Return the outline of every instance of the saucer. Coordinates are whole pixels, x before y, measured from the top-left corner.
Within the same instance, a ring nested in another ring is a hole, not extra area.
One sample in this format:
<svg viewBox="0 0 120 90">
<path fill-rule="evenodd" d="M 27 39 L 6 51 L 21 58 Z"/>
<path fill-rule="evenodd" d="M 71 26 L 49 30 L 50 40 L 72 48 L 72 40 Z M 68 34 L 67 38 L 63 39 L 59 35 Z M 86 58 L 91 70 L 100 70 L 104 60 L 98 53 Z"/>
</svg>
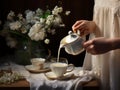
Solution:
<svg viewBox="0 0 120 90">
<path fill-rule="evenodd" d="M 75 75 L 72 73 L 65 73 L 62 77 L 58 77 L 52 72 L 46 72 L 48 73 L 44 73 L 47 78 L 53 80 L 57 79 L 58 80 L 64 80 L 69 79 Z"/>
<path fill-rule="evenodd" d="M 26 70 L 27 70 L 32 73 L 41 73 L 50 71 L 50 68 L 49 67 L 45 67 L 42 69 L 37 69 L 33 67 L 35 66 L 31 65 L 27 65 L 25 66 Z"/>
</svg>

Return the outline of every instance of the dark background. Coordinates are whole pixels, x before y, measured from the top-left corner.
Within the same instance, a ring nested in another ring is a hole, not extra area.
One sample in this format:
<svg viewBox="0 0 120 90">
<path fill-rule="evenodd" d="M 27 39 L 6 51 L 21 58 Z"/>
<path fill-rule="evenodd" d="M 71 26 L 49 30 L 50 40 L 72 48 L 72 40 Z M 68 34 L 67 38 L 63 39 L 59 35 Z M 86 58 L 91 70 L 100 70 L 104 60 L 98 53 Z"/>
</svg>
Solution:
<svg viewBox="0 0 120 90">
<path fill-rule="evenodd" d="M 6 15 L 8 14 L 10 10 L 14 11 L 16 13 L 20 13 L 18 12 L 24 13 L 24 12 L 26 9 L 35 10 L 38 8 L 46 9 L 47 4 L 49 8 L 53 8 L 56 5 L 62 6 L 64 10 L 70 10 L 71 12 L 71 13 L 68 17 L 64 17 L 63 15 L 63 21 L 66 25 L 66 27 L 64 28 L 59 28 L 57 31 L 56 35 L 53 37 L 51 42 L 49 46 L 48 46 L 50 49 L 52 53 L 52 57 L 53 56 L 57 57 L 57 53 L 59 45 L 60 40 L 67 35 L 68 31 L 71 30 L 72 25 L 74 24 L 76 20 L 84 19 L 88 20 L 92 20 L 93 10 L 94 0 L 62 0 L 0 0 L 0 21 L 1 19 L 4 23 L 5 18 L 6 20 Z M 68 59 L 69 63 L 73 63 L 76 66 L 82 66 L 85 54 L 85 52 L 84 52 L 80 54 L 75 56 L 67 54 L 64 49 L 62 49 L 60 55 L 60 57 L 66 57 Z M 7 55 L 15 53 L 14 52 L 14 50 L 7 47 L 6 43 L 4 39 L 4 37 L 0 36 L 0 57 L 3 57 Z M 0 29 L 2 28 L 0 25 Z"/>
</svg>

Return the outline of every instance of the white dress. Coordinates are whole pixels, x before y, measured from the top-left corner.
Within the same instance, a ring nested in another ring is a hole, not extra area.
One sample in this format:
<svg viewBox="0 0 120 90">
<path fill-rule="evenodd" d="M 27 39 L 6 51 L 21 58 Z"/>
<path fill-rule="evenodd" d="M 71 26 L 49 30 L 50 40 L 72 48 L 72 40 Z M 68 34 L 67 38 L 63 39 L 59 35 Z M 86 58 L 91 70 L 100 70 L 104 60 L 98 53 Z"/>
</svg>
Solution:
<svg viewBox="0 0 120 90">
<path fill-rule="evenodd" d="M 88 69 L 92 70 L 95 74 L 95 75 L 99 80 L 100 78 L 101 84 L 101 89 L 104 90 L 120 90 L 120 49 L 116 50 L 114 50 L 104 54 L 100 55 L 92 55 L 88 53 L 86 53 L 86 54 L 83 66 L 84 69 Z M 94 10 L 94 14 L 93 19 L 96 23 L 98 26 L 95 31 L 95 32 L 90 35 L 90 40 L 91 38 L 100 37 L 104 37 L 109 38 L 120 37 L 120 0 L 95 0 Z"/>
</svg>

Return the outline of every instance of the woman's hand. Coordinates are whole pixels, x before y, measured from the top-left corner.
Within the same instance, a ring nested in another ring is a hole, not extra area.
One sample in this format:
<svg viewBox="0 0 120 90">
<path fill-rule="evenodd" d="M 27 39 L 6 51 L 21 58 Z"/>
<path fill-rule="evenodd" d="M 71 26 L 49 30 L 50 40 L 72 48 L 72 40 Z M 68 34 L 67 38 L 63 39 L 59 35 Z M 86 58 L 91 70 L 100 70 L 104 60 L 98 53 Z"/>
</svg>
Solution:
<svg viewBox="0 0 120 90">
<path fill-rule="evenodd" d="M 96 54 L 102 54 L 114 49 L 113 44 L 113 39 L 107 39 L 103 37 L 98 37 L 100 38 L 95 38 L 91 40 L 89 40 L 83 43 L 83 47 L 85 48 L 87 52 L 95 55 Z"/>
<path fill-rule="evenodd" d="M 86 35 L 92 32 L 94 31 L 92 30 L 95 30 L 96 25 L 94 21 L 83 20 L 80 20 L 76 21 L 74 25 L 72 27 L 73 31 L 76 32 L 77 32 L 78 29 L 80 32 L 80 34 L 81 36 Z"/>
</svg>

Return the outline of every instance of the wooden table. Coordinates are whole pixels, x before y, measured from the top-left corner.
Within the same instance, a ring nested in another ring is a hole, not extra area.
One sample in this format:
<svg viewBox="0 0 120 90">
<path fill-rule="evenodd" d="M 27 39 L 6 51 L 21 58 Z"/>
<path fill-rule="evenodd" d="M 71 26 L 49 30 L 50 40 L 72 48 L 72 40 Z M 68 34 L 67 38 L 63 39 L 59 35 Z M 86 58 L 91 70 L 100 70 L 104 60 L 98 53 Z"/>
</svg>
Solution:
<svg viewBox="0 0 120 90">
<path fill-rule="evenodd" d="M 18 81 L 14 83 L 6 85 L 0 85 L 0 90 L 30 90 L 30 87 L 29 82 L 28 82 L 25 80 L 20 80 L 22 81 Z"/>
<path fill-rule="evenodd" d="M 0 85 L 0 90 L 30 90 L 30 87 L 29 82 L 28 82 L 25 80 L 20 80 L 22 81 L 18 81 L 9 85 Z M 95 80 L 94 80 L 90 81 L 90 82 L 83 85 L 83 90 L 99 90 L 99 85 L 97 81 Z"/>
</svg>

